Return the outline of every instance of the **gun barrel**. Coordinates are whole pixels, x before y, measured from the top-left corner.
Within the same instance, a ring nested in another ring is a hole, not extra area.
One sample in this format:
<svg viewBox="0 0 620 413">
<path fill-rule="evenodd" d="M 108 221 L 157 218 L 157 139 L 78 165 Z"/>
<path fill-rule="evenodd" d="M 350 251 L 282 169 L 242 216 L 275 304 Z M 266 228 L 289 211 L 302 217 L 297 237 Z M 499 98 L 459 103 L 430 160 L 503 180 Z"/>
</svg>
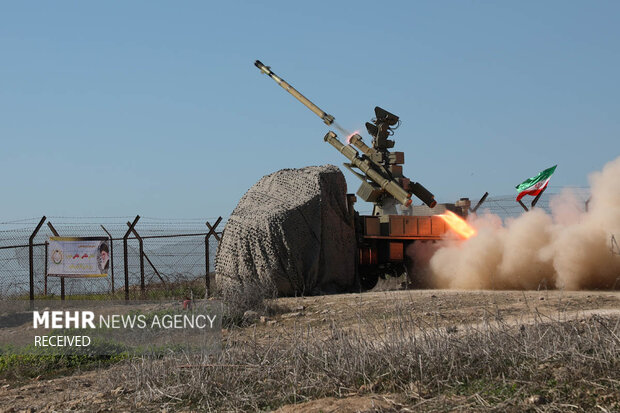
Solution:
<svg viewBox="0 0 620 413">
<path fill-rule="evenodd" d="M 410 193 L 411 193 L 417 197 L 430 207 L 433 208 L 437 203 L 434 198 L 434 195 L 423 186 L 416 182 L 414 182 L 409 184 L 408 188 Z M 359 134 L 355 134 L 349 139 L 350 143 L 356 147 L 369 157 L 372 159 L 378 152 L 373 148 L 368 147 L 363 141 Z"/>
<path fill-rule="evenodd" d="M 377 153 L 376 149 L 368 147 L 363 141 L 361 136 L 359 134 L 355 133 L 348 139 L 350 143 L 356 147 L 368 156 L 372 156 L 372 155 Z"/>
<path fill-rule="evenodd" d="M 387 178 L 373 168 L 371 162 L 367 160 L 360 159 L 356 150 L 351 145 L 345 145 L 337 139 L 337 136 L 334 132 L 330 131 L 325 135 L 324 140 L 329 143 L 345 156 L 351 163 L 354 166 L 360 170 L 370 179 L 391 195 L 404 206 L 408 206 L 412 204 L 411 195 L 406 191 L 395 181 Z"/>
<path fill-rule="evenodd" d="M 437 203 L 435 199 L 433 194 L 429 191 L 421 184 L 417 182 L 411 182 L 409 186 L 409 191 L 421 200 L 428 206 L 431 208 L 435 207 Z"/>
<path fill-rule="evenodd" d="M 331 125 L 334 121 L 334 117 L 326 113 L 308 99 L 289 84 L 281 78 L 271 71 L 270 67 L 266 66 L 258 60 L 255 61 L 255 66 L 270 77 L 283 88 L 322 119 L 327 125 Z"/>
</svg>

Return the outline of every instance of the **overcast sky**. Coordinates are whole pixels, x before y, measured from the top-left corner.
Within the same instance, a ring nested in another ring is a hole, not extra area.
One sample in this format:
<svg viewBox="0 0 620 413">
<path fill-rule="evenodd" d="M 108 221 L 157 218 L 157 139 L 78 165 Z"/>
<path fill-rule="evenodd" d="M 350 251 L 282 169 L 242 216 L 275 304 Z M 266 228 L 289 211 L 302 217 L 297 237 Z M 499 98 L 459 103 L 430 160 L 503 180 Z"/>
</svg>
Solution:
<svg viewBox="0 0 620 413">
<path fill-rule="evenodd" d="M 533 1 L 529 2 L 427 1 L 380 2 L 375 1 L 153 2 L 29 2 L 7 1 L 0 3 L 0 221 L 43 216 L 135 216 L 182 218 L 228 216 L 246 190 L 264 175 L 280 169 L 330 163 L 340 165 L 344 159 L 322 139 L 329 127 L 252 65 L 258 58 L 348 129 L 361 131 L 370 144 L 363 126 L 377 104 L 402 117 L 402 125 L 395 135 L 398 150 L 406 152 L 405 174 L 429 188 L 440 201 L 452 202 L 461 196 L 516 194 L 514 186 L 545 168 L 558 164 L 551 186 L 587 186 L 587 175 L 620 155 L 620 40 L 620 2 Z M 345 170 L 350 192 L 357 191 L 358 180 Z"/>
</svg>

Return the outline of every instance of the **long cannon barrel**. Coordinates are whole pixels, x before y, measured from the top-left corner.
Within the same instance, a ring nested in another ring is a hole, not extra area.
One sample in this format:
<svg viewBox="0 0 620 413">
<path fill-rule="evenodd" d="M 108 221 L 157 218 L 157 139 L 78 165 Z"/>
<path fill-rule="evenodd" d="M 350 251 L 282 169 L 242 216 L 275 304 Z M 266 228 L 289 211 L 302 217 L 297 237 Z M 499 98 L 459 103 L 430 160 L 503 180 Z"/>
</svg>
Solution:
<svg viewBox="0 0 620 413">
<path fill-rule="evenodd" d="M 266 66 L 258 60 L 255 61 L 255 66 L 270 77 L 275 81 L 283 88 L 287 91 L 313 112 L 321 118 L 327 125 L 331 125 L 334 121 L 334 117 L 328 114 L 323 111 L 299 92 L 293 87 L 281 78 L 271 71 L 270 67 Z"/>
<path fill-rule="evenodd" d="M 358 153 L 351 145 L 345 145 L 337 139 L 337 136 L 334 132 L 330 131 L 325 135 L 324 140 L 329 143 L 346 157 L 351 163 L 354 166 L 360 170 L 369 178 L 392 196 L 403 205 L 408 207 L 412 202 L 411 195 L 406 191 L 395 181 L 387 178 L 373 168 L 370 161 L 359 158 Z"/>
</svg>

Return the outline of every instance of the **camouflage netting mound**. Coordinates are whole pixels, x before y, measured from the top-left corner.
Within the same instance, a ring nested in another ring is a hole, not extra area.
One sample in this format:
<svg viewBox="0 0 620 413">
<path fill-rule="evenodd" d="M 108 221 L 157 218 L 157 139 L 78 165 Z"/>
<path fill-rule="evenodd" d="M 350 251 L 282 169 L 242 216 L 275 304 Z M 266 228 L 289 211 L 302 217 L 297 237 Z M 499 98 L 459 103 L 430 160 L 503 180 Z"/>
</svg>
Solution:
<svg viewBox="0 0 620 413">
<path fill-rule="evenodd" d="M 226 297 L 235 294 L 262 294 L 275 288 L 279 295 L 317 294 L 352 290 L 354 283 L 355 234 L 353 227 L 349 224 L 346 201 L 346 184 L 343 174 L 335 165 L 279 170 L 262 178 L 243 196 L 227 222 L 216 258 L 216 283 Z"/>
</svg>

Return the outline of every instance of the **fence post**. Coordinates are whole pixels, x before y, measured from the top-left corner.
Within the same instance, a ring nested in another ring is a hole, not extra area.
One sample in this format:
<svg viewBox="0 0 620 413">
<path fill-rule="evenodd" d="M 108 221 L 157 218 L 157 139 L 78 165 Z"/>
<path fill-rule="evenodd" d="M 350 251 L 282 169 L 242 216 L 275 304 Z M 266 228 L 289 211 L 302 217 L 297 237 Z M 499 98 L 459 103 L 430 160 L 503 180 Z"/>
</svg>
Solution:
<svg viewBox="0 0 620 413">
<path fill-rule="evenodd" d="M 48 290 L 48 279 L 47 275 L 48 261 L 48 250 L 49 244 L 47 240 L 45 243 L 45 250 L 44 271 L 44 296 L 47 296 Z"/>
<path fill-rule="evenodd" d="M 61 288 L 61 300 L 65 300 L 65 279 L 62 275 L 60 278 Z M 61 236 L 59 234 L 54 227 L 51 222 L 48 222 L 47 225 L 50 230 L 53 234 L 53 235 L 57 237 Z"/>
<path fill-rule="evenodd" d="M 209 236 L 205 236 L 205 266 L 206 270 L 205 275 L 205 298 L 208 298 L 210 295 L 210 284 L 209 271 L 210 267 L 209 250 Z"/>
<path fill-rule="evenodd" d="M 103 225 L 100 225 L 104 232 L 108 235 L 110 242 L 110 258 L 111 280 L 111 293 L 114 294 L 114 265 L 113 256 L 114 258 L 113 249 L 113 237 Z"/>
<path fill-rule="evenodd" d="M 34 231 L 31 235 L 29 239 L 29 296 L 32 307 L 34 298 L 34 269 L 33 256 L 34 252 L 33 247 L 34 239 L 46 219 L 46 216 L 43 216 Z"/>
<path fill-rule="evenodd" d="M 485 201 L 489 194 L 490 193 L 486 192 L 485 193 L 480 199 L 473 209 L 470 208 L 470 212 L 475 213 L 478 209 Z"/>
<path fill-rule="evenodd" d="M 148 256 L 147 253 L 142 250 L 142 256 L 144 257 L 160 280 L 165 286 L 167 283 L 154 265 L 153 263 Z M 140 235 L 139 235 L 135 229 L 131 230 L 136 238 L 137 238 L 141 241 L 143 240 Z M 132 225 L 128 222 L 127 223 L 127 227 L 128 226 Z M 141 264 L 143 265 L 143 261 Z"/>
<path fill-rule="evenodd" d="M 218 242 L 220 241 L 220 237 L 215 231 L 222 219 L 220 215 L 213 226 L 207 221 L 206 224 L 209 229 L 208 233 L 205 237 L 205 265 L 206 269 L 205 278 L 205 287 L 206 289 L 205 296 L 209 298 L 211 291 L 209 272 L 210 268 L 209 247 L 209 239 L 211 235 L 214 235 Z"/>
<path fill-rule="evenodd" d="M 138 214 L 134 220 L 131 224 L 128 230 L 123 237 L 124 255 L 124 262 L 125 284 L 125 300 L 129 301 L 129 281 L 128 258 L 128 238 L 130 234 L 140 218 Z"/>
<path fill-rule="evenodd" d="M 134 235 L 138 240 L 139 244 L 140 264 L 140 275 L 141 273 L 140 284 L 141 292 L 144 293 L 145 291 L 145 284 L 144 261 L 144 256 L 145 256 L 143 244 L 143 240 L 132 226 L 131 222 L 127 222 L 127 226 L 132 229 L 131 230 Z"/>
</svg>

